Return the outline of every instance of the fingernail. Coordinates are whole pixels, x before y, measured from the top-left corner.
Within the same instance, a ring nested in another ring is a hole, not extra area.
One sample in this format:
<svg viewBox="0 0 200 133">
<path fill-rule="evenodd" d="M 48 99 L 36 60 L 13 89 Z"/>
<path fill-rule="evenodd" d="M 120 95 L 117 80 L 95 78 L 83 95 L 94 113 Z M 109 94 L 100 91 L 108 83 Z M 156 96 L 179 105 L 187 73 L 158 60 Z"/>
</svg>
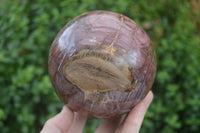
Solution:
<svg viewBox="0 0 200 133">
<path fill-rule="evenodd" d="M 144 100 L 144 103 L 147 103 L 145 104 L 149 106 L 153 99 L 153 94 L 151 90 L 147 95 Z"/>
<path fill-rule="evenodd" d="M 61 112 L 62 113 L 66 111 L 66 105 L 64 105 Z"/>
</svg>

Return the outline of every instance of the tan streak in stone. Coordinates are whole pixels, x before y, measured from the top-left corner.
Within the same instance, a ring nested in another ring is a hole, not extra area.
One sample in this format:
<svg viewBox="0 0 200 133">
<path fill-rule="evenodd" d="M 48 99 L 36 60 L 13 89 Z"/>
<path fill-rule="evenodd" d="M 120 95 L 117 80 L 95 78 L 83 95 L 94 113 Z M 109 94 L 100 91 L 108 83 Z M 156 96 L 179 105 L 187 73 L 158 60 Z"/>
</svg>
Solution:
<svg viewBox="0 0 200 133">
<path fill-rule="evenodd" d="M 120 21 L 118 29 L 116 34 L 112 42 L 109 46 L 106 46 L 106 52 L 110 53 L 111 54 L 116 51 L 116 48 L 114 47 L 115 41 L 116 43 L 118 36 L 119 38 L 119 35 L 121 28 L 123 25 L 124 19 L 122 15 L 120 15 Z"/>
</svg>

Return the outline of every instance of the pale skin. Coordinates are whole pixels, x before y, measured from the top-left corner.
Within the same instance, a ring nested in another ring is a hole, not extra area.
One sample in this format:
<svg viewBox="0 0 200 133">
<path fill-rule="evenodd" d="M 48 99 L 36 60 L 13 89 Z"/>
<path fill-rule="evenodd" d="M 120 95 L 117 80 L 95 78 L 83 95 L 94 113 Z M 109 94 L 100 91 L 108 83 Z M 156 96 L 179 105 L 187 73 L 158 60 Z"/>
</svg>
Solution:
<svg viewBox="0 0 200 133">
<path fill-rule="evenodd" d="M 107 119 L 103 120 L 103 121 L 96 130 L 95 133 L 139 133 L 145 114 L 149 106 L 153 99 L 153 93 L 150 91 L 145 98 L 130 111 L 126 118 L 122 116 L 116 117 L 111 119 Z M 52 118 L 46 121 L 46 122 L 43 128 L 40 133 L 82 133 L 88 116 L 84 116 L 71 111 L 67 106 L 64 106 L 61 112 Z"/>
</svg>

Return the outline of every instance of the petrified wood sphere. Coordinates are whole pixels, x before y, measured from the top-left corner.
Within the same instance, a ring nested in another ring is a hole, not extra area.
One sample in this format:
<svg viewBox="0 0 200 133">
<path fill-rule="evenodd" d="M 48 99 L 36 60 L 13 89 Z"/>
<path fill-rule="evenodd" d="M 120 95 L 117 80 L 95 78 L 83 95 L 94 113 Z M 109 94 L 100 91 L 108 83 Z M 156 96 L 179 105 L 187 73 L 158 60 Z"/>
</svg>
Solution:
<svg viewBox="0 0 200 133">
<path fill-rule="evenodd" d="M 148 36 L 142 28 L 129 18 L 120 14 L 106 11 L 94 11 L 82 15 L 69 22 L 60 32 L 55 39 L 50 49 L 49 62 L 49 69 L 51 80 L 56 91 L 60 98 L 74 111 L 98 118 L 106 118 L 111 117 L 128 112 L 140 101 L 144 98 L 150 89 L 153 83 L 155 75 L 156 67 L 155 55 Z"/>
</svg>

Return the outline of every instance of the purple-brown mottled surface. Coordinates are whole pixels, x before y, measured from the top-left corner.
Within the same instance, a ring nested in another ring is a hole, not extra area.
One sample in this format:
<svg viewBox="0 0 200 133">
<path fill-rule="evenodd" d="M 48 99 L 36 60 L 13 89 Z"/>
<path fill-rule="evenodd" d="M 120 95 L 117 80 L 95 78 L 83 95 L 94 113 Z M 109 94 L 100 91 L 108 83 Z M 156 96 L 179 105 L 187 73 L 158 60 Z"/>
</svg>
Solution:
<svg viewBox="0 0 200 133">
<path fill-rule="evenodd" d="M 59 97 L 74 111 L 98 118 L 107 118 L 122 114 L 130 111 L 137 103 L 143 99 L 151 88 L 155 77 L 156 69 L 155 53 L 151 45 L 149 37 L 142 28 L 129 18 L 120 14 L 106 11 L 94 11 L 82 15 L 76 18 L 66 25 L 60 32 L 55 39 L 50 50 L 49 61 L 49 71 L 52 83 Z"/>
</svg>

